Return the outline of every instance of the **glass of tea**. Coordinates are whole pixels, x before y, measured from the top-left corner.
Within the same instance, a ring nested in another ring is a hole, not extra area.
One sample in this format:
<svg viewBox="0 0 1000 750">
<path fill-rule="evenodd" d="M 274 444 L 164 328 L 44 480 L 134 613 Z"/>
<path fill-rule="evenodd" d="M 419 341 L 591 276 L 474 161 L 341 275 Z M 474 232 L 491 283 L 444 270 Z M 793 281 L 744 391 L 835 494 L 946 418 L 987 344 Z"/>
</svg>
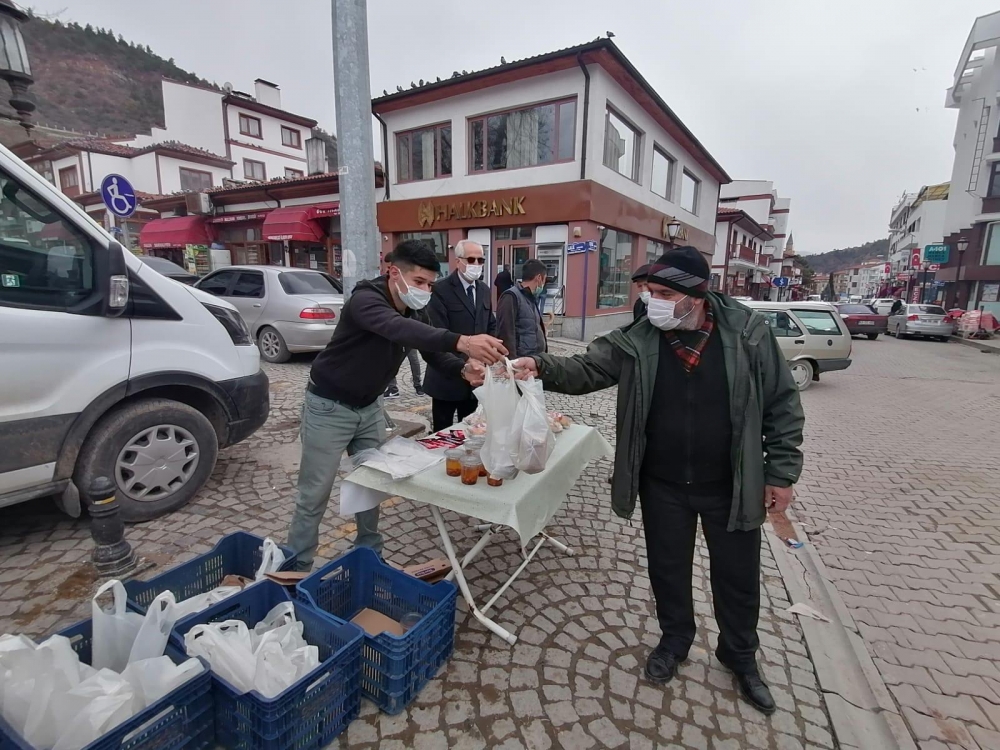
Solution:
<svg viewBox="0 0 1000 750">
<path fill-rule="evenodd" d="M 461 480 L 464 485 L 475 485 L 480 475 L 481 462 L 478 456 L 467 454 L 461 458 Z"/>
<path fill-rule="evenodd" d="M 451 477 L 460 477 L 462 473 L 461 459 L 466 455 L 465 451 L 458 449 L 450 449 L 445 452 L 445 462 L 446 474 Z"/>
<path fill-rule="evenodd" d="M 492 487 L 498 487 L 503 485 L 503 479 L 498 477 L 494 477 L 488 474 L 487 479 L 487 484 Z"/>
</svg>

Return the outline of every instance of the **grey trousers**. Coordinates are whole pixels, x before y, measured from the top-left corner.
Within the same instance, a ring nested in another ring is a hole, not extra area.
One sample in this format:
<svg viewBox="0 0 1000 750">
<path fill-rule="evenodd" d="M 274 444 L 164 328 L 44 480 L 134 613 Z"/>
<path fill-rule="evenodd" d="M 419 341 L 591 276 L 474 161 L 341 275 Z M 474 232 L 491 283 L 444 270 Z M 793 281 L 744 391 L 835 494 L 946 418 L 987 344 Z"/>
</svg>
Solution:
<svg viewBox="0 0 1000 750">
<path fill-rule="evenodd" d="M 325 514 L 344 450 L 351 455 L 366 449 L 378 447 L 386 438 L 383 407 L 380 401 L 359 409 L 306 392 L 303 405 L 300 434 L 302 446 L 296 505 L 286 544 L 298 555 L 297 570 L 310 571 L 318 545 L 319 527 Z M 384 540 L 378 530 L 379 512 L 377 508 L 355 515 L 357 533 L 354 542 L 355 546 L 369 547 L 381 554 Z"/>
<path fill-rule="evenodd" d="M 409 363 L 412 380 L 415 390 L 422 388 L 422 377 L 421 372 L 420 359 L 418 351 L 413 349 L 408 349 L 406 352 L 406 357 Z M 397 375 L 393 377 L 388 387 L 393 388 L 398 388 L 397 383 L 398 371 Z"/>
</svg>

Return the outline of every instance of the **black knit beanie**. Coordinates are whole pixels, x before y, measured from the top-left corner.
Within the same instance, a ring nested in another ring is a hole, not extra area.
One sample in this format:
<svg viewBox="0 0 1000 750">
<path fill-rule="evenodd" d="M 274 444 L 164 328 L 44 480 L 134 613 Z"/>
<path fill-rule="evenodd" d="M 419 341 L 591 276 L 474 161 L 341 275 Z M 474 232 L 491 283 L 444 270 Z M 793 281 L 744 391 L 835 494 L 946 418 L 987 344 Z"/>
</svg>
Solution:
<svg viewBox="0 0 1000 750">
<path fill-rule="evenodd" d="M 654 263 L 650 265 L 646 283 L 662 285 L 693 297 L 704 298 L 708 291 L 711 272 L 708 262 L 699 250 L 691 246 L 684 246 L 668 250 Z"/>
</svg>

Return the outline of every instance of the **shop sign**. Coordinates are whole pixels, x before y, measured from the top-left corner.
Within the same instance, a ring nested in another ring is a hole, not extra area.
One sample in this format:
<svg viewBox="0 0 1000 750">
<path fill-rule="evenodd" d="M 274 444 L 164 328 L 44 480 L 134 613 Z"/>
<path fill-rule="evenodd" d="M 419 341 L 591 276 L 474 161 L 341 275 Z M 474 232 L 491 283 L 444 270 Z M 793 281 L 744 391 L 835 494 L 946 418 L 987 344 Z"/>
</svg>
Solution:
<svg viewBox="0 0 1000 750">
<path fill-rule="evenodd" d="M 519 196 L 506 199 L 492 200 L 459 201 L 448 203 L 421 202 L 417 209 L 417 217 L 420 228 L 430 228 L 435 222 L 480 218 L 522 215 L 526 215 L 524 204 L 525 196 Z"/>
<path fill-rule="evenodd" d="M 947 263 L 949 259 L 949 254 L 950 246 L 946 244 L 931 244 L 924 247 L 923 260 L 927 263 Z"/>
<path fill-rule="evenodd" d="M 212 223 L 220 223 L 224 224 L 262 219 L 267 216 L 267 210 L 262 212 L 227 214 L 219 215 L 209 220 Z"/>
<path fill-rule="evenodd" d="M 1000 284 L 992 283 L 990 284 L 983 284 L 982 291 L 981 302 L 996 302 L 1000 301 Z"/>
</svg>

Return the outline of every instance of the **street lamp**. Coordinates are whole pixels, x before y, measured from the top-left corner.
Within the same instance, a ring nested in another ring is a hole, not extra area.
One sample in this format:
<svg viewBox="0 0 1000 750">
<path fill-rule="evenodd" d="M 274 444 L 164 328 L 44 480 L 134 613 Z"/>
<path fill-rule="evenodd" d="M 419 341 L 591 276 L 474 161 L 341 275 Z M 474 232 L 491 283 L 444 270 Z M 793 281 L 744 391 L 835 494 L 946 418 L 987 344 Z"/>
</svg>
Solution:
<svg viewBox="0 0 1000 750">
<path fill-rule="evenodd" d="M 969 240 L 962 236 L 957 243 L 957 248 L 959 256 L 956 277 L 956 290 L 955 305 L 959 307 L 959 300 L 961 275 L 964 256 L 969 244 Z"/>
<path fill-rule="evenodd" d="M 5 119 L 18 120 L 29 135 L 32 128 L 31 115 L 36 107 L 26 89 L 33 83 L 29 62 L 20 27 L 21 23 L 30 20 L 30 16 L 17 8 L 11 0 L 0 0 L 0 78 L 9 84 L 12 94 L 9 101 L 17 116 L 6 113 L 0 113 Z"/>
<path fill-rule="evenodd" d="M 680 222 L 673 217 L 667 225 L 667 232 L 669 244 L 671 247 L 673 246 L 682 226 Z"/>
</svg>

